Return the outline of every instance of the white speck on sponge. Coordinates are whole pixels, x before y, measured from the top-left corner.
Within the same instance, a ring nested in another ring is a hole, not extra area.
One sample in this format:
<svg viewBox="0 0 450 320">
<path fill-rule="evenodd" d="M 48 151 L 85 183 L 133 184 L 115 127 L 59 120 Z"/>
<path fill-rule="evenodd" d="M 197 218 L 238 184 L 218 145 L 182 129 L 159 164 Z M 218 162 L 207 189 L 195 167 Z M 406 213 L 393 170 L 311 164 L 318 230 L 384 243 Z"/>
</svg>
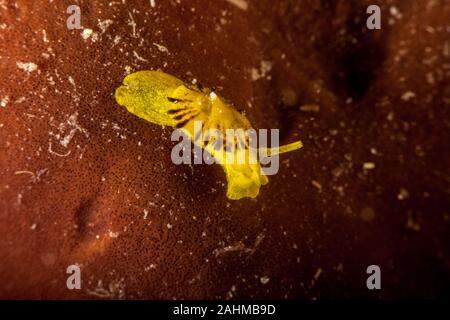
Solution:
<svg viewBox="0 0 450 320">
<path fill-rule="evenodd" d="M 402 14 L 397 7 L 393 6 L 391 6 L 389 10 L 391 15 L 395 17 L 396 19 L 400 19 L 402 18 Z"/>
<path fill-rule="evenodd" d="M 107 19 L 103 21 L 99 20 L 98 21 L 98 26 L 100 29 L 102 33 L 102 34 L 106 32 L 107 28 L 113 23 L 113 21 L 109 19 Z"/>
<path fill-rule="evenodd" d="M 413 92 L 409 91 L 405 93 L 404 93 L 401 98 L 404 101 L 408 101 L 416 97 L 416 94 Z"/>
<path fill-rule="evenodd" d="M 81 34 L 84 40 L 86 40 L 93 34 L 93 30 L 88 28 L 85 29 L 84 28 Z"/>
<path fill-rule="evenodd" d="M 0 107 L 4 107 L 3 108 L 7 106 L 5 105 L 7 105 L 9 101 L 9 97 L 7 96 L 3 98 L 0 100 Z"/>
<path fill-rule="evenodd" d="M 246 0 L 227 0 L 230 4 L 234 5 L 240 9 L 244 10 L 245 12 L 248 8 L 248 4 Z"/>
<path fill-rule="evenodd" d="M 164 46 L 156 43 L 153 43 L 153 45 L 157 47 L 159 51 L 169 53 L 169 49 L 168 51 L 167 47 Z"/>
<path fill-rule="evenodd" d="M 34 71 L 37 70 L 38 66 L 35 63 L 31 62 L 24 63 L 19 61 L 20 62 L 16 62 L 17 67 L 22 70 L 29 73 Z"/>
<path fill-rule="evenodd" d="M 271 77 L 266 75 L 271 71 L 272 67 L 272 63 L 270 61 L 266 61 L 262 60 L 260 64 L 260 69 L 252 68 L 251 71 L 251 77 L 253 81 L 255 81 L 261 78 L 269 78 Z"/>
<path fill-rule="evenodd" d="M 363 164 L 363 169 L 368 170 L 376 169 L 375 168 L 375 163 L 371 162 L 367 162 Z"/>
<path fill-rule="evenodd" d="M 266 276 L 264 276 L 260 278 L 260 282 L 264 285 L 268 283 L 270 280 L 270 278 Z"/>
<path fill-rule="evenodd" d="M 71 84 L 75 87 L 76 87 L 76 85 L 74 79 L 70 76 L 69 75 L 68 79 Z"/>
</svg>

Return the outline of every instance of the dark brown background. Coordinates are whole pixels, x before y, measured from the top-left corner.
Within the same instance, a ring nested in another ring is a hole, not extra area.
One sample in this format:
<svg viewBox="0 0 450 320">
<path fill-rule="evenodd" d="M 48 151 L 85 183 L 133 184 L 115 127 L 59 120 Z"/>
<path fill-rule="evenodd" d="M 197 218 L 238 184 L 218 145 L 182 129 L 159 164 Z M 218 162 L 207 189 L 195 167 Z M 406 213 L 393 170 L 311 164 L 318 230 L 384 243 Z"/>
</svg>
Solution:
<svg viewBox="0 0 450 320">
<path fill-rule="evenodd" d="M 187 0 L 157 0 L 155 9 L 146 1 L 5 1 L 0 6 L 0 99 L 6 103 L 0 110 L 0 298 L 339 298 L 382 298 L 449 297 L 450 280 L 450 200 L 449 145 L 450 69 L 450 1 L 442 0 L 327 1 L 323 0 L 250 1 L 246 11 L 225 1 Z M 283 143 L 302 138 L 304 149 L 281 157 L 281 168 L 256 200 L 228 201 L 225 196 L 225 175 L 219 166 L 174 166 L 170 160 L 170 130 L 140 120 L 116 104 L 112 94 L 127 72 L 160 68 L 188 82 L 195 78 L 206 86 L 218 88 L 219 93 L 245 111 L 256 128 L 280 128 Z M 67 6 L 78 2 L 82 12 L 82 26 L 97 33 L 84 41 L 79 30 L 66 29 Z M 82 267 L 82 290 L 69 291 L 66 287 L 66 267 L 76 262 Z M 365 28 L 367 6 L 376 3 L 382 7 L 382 30 L 370 31 Z M 366 288 L 366 266 L 377 263 L 382 270 L 382 290 L 370 291 Z M 271 69 L 259 80 L 252 77 L 264 61 L 271 62 Z M 29 73 L 19 69 L 16 62 L 34 62 L 39 68 Z M 98 23 L 109 19 L 113 22 L 103 33 Z M 375 163 L 375 169 L 363 169 L 364 163 Z M 137 25 L 133 36 L 132 19 Z M 319 105 L 308 111 L 304 106 Z M 154 43 L 168 48 L 161 51 Z"/>
</svg>

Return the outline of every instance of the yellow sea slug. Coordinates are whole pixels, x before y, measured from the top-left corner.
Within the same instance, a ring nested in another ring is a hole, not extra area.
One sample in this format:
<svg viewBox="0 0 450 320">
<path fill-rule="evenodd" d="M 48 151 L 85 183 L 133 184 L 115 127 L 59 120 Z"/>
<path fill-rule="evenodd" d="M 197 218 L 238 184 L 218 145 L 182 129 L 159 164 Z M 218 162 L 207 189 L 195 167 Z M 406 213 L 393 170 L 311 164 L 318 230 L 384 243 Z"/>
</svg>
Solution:
<svg viewBox="0 0 450 320">
<path fill-rule="evenodd" d="M 126 107 L 128 111 L 141 118 L 153 123 L 164 126 L 170 126 L 182 130 L 195 145 L 207 150 L 214 160 L 222 166 L 226 174 L 228 184 L 227 189 L 227 198 L 236 200 L 246 197 L 255 198 L 259 192 L 260 186 L 268 183 L 268 179 L 261 167 L 259 159 L 255 159 L 253 151 L 260 155 L 272 156 L 301 148 L 303 144 L 299 141 L 284 146 L 272 148 L 254 148 L 248 133 L 253 128 L 245 115 L 238 111 L 209 89 L 187 84 L 175 77 L 160 71 L 140 71 L 124 77 L 123 85 L 116 89 L 115 97 L 118 104 Z M 235 135 L 227 135 L 231 129 L 239 133 Z M 206 137 L 208 132 L 217 132 L 212 136 Z M 201 131 L 199 135 L 197 130 L 199 122 Z"/>
</svg>

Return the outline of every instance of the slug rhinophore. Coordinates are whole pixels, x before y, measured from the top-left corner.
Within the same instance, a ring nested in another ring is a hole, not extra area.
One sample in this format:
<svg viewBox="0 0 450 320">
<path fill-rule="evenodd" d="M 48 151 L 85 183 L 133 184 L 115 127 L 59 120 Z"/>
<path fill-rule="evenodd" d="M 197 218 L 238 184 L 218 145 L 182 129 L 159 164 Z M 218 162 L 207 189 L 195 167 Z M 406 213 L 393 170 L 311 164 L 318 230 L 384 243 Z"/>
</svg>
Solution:
<svg viewBox="0 0 450 320">
<path fill-rule="evenodd" d="M 236 110 L 222 98 L 209 89 L 198 86 L 187 84 L 175 77 L 160 71 L 140 71 L 135 73 L 127 75 L 123 81 L 123 85 L 116 89 L 115 97 L 118 104 L 126 107 L 128 111 L 137 116 L 150 122 L 163 126 L 170 126 L 182 130 L 192 141 L 196 145 L 208 151 L 215 161 L 221 165 L 225 171 L 228 184 L 226 196 L 230 199 L 236 200 L 246 197 L 254 198 L 258 195 L 260 186 L 268 183 L 268 178 L 264 173 L 257 155 L 273 156 L 282 153 L 296 150 L 302 147 L 301 141 L 274 148 L 260 148 L 254 147 L 249 133 L 252 128 L 251 124 L 244 114 Z M 226 135 L 232 130 L 238 134 L 232 135 Z M 200 133 L 196 130 L 200 122 Z"/>
</svg>

